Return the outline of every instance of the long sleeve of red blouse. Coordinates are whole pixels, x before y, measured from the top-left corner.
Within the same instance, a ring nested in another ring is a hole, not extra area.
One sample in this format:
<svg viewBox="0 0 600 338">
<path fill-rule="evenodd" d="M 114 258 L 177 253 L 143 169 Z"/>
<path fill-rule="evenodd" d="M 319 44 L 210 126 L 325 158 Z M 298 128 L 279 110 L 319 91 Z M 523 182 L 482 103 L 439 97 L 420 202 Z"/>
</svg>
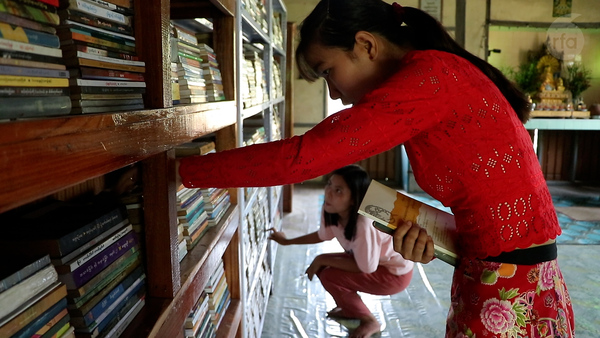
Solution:
<svg viewBox="0 0 600 338">
<path fill-rule="evenodd" d="M 279 141 L 254 145 L 199 157 L 189 157 L 181 160 L 180 171 L 183 185 L 190 187 L 236 187 L 269 186 L 296 183 L 328 173 L 345 165 L 359 161 L 397 146 L 422 130 L 429 128 L 439 121 L 435 107 L 441 106 L 449 93 L 447 82 L 439 79 L 441 70 L 437 66 L 433 75 L 422 73 L 421 67 L 423 62 L 436 62 L 436 60 L 416 60 L 407 64 L 401 73 L 409 74 L 407 79 L 394 79 L 361 103 L 328 117 L 303 135 Z"/>
<path fill-rule="evenodd" d="M 410 52 L 401 61 L 401 69 L 377 89 L 368 94 L 357 104 L 327 118 L 303 135 L 275 142 L 244 147 L 205 156 L 183 158 L 180 165 L 181 182 L 188 187 L 241 187 L 283 185 L 307 180 L 404 144 L 418 184 L 430 195 L 452 209 L 456 219 L 461 255 L 482 258 L 544 242 L 561 234 L 548 190 L 528 133 L 496 86 L 471 63 L 452 54 L 432 50 Z"/>
</svg>

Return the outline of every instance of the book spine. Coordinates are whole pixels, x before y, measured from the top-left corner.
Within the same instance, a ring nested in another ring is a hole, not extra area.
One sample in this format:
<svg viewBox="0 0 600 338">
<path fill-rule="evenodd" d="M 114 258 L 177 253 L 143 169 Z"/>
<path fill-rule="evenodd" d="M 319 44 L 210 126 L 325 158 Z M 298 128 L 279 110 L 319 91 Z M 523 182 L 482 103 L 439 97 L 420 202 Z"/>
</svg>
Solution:
<svg viewBox="0 0 600 338">
<path fill-rule="evenodd" d="M 62 266 L 57 266 L 56 268 L 59 273 L 66 273 L 74 271 L 88 261 L 108 247 L 123 237 L 132 230 L 132 226 L 130 225 L 119 231 L 113 235 L 107 240 L 101 243 L 73 261 L 67 264 L 64 268 L 59 268 Z"/>
<path fill-rule="evenodd" d="M 103 299 L 93 308 L 84 316 L 85 320 L 88 326 L 95 321 L 99 322 L 102 315 L 105 311 L 109 310 L 110 306 L 116 302 L 125 294 L 129 291 L 129 294 L 137 286 L 141 284 L 145 277 L 144 273 L 139 273 L 141 274 L 133 275 L 133 274 L 129 276 L 124 280 L 116 287 Z M 141 268 L 139 271 L 141 272 Z"/>
<path fill-rule="evenodd" d="M 78 51 L 75 56 L 79 58 L 87 59 L 113 64 L 133 66 L 136 66 L 137 71 L 142 72 L 144 71 L 143 67 L 145 66 L 145 62 L 143 61 L 127 60 L 110 57 L 82 52 Z M 100 68 L 106 68 L 105 66 Z"/>
<path fill-rule="evenodd" d="M 62 276 L 67 276 L 65 283 L 67 286 L 71 286 L 70 289 L 77 289 L 83 285 L 102 270 L 128 251 L 129 249 L 137 244 L 137 238 L 134 232 L 129 232 L 129 234 L 110 246 L 101 253 L 81 266 L 76 270 L 69 274 L 59 276 L 59 281 Z"/>
<path fill-rule="evenodd" d="M 139 248 L 136 246 L 130 250 L 110 265 L 108 269 L 103 270 L 82 287 L 76 290 L 69 290 L 69 304 L 75 304 L 76 306 L 80 306 L 88 301 L 97 294 L 119 275 L 131 270 L 141 264 Z"/>
<path fill-rule="evenodd" d="M 34 7 L 18 3 L 12 0 L 0 0 L 0 6 L 4 7 L 7 10 L 3 10 L 3 12 L 7 12 L 17 16 L 39 22 L 44 24 L 48 24 L 56 26 L 59 22 L 59 18 L 57 14 L 39 9 Z"/>
<path fill-rule="evenodd" d="M 41 327 L 33 334 L 29 337 L 41 337 L 46 334 L 56 325 L 60 325 L 60 323 L 65 317 L 69 317 L 69 315 L 67 309 L 63 309 L 63 311 L 62 311 L 54 317 L 49 320 L 46 324 Z"/>
<path fill-rule="evenodd" d="M 129 224 L 129 220 L 125 219 L 112 227 L 76 249 L 70 253 L 64 256 L 57 258 L 51 259 L 52 264 L 54 264 L 58 271 L 58 266 L 65 265 L 80 255 L 86 252 L 95 245 L 99 243 L 116 232 L 116 231 Z M 72 96 L 70 100 L 73 100 Z"/>
<path fill-rule="evenodd" d="M 143 105 L 143 99 L 134 99 L 112 100 L 108 100 L 104 99 L 102 100 L 72 100 L 72 107 L 80 107 L 84 108 L 91 107 L 99 107 L 126 106 Z"/>
<path fill-rule="evenodd" d="M 145 296 L 145 288 L 144 279 L 136 281 L 136 285 L 131 286 L 129 290 L 115 302 L 113 307 L 108 311 L 103 314 L 97 321 L 99 331 L 102 332 L 108 327 L 113 324 L 113 320 L 116 318 L 117 322 L 118 321 L 123 318 L 124 314 L 140 299 Z"/>
<path fill-rule="evenodd" d="M 81 67 L 79 71 L 82 79 L 112 80 L 135 81 L 144 81 L 144 77 L 143 74 L 137 73 L 128 72 L 112 70 L 96 69 L 98 68 Z"/>
<path fill-rule="evenodd" d="M 10 40 L 38 45 L 53 48 L 60 48 L 60 42 L 59 38 L 55 35 L 37 31 L 30 29 L 18 26 L 14 28 L 10 25 L 6 23 L 0 22 L 0 38 L 4 38 Z"/>
<path fill-rule="evenodd" d="M 136 104 L 138 105 L 116 106 L 92 107 L 76 107 L 72 108 L 72 113 L 75 114 L 102 113 L 121 111 L 131 111 L 144 109 L 144 104 Z"/>
<path fill-rule="evenodd" d="M 86 25 L 76 22 L 68 20 L 65 20 L 64 25 L 60 27 L 62 31 L 70 30 L 83 34 L 88 35 L 102 39 L 117 42 L 117 43 L 131 46 L 135 46 L 135 37 L 130 34 L 121 34 L 114 32 L 109 31 L 102 28 L 91 26 Z"/>
<path fill-rule="evenodd" d="M 116 5 L 112 3 L 100 0 L 85 0 L 87 1 L 105 9 L 126 15 L 130 15 L 134 14 L 132 9 Z"/>
<path fill-rule="evenodd" d="M 100 291 L 92 297 L 81 297 L 87 299 L 87 301 L 79 301 L 73 304 L 69 304 L 69 309 L 72 315 L 75 316 L 83 317 L 103 299 L 115 288 L 125 280 L 130 278 L 131 282 L 126 285 L 128 286 L 143 273 L 143 267 L 135 262 L 118 274 L 108 283 L 104 287 L 100 288 Z M 81 304 L 78 307 L 77 304 Z"/>
<path fill-rule="evenodd" d="M 141 94 L 145 93 L 145 88 L 138 88 L 116 87 L 94 87 L 84 86 L 82 87 L 71 87 L 70 90 L 72 94 L 104 94 L 108 95 L 113 94 Z"/>
<path fill-rule="evenodd" d="M 0 293 L 0 320 L 3 320 L 24 303 L 35 296 L 37 293 L 41 292 L 51 284 L 57 281 L 58 276 L 56 271 L 52 265 L 49 265 L 25 279 L 18 284 L 9 289 L 4 292 Z"/>
<path fill-rule="evenodd" d="M 0 21 L 13 25 L 31 29 L 51 34 L 56 34 L 56 29 L 53 27 L 41 24 L 41 23 L 30 20 L 7 13 L 0 11 Z"/>
<path fill-rule="evenodd" d="M 83 12 L 98 16 L 99 17 L 122 24 L 131 26 L 131 21 L 130 17 L 101 7 L 91 3 L 81 0 L 70 0 L 69 3 L 70 8 L 79 10 Z"/>
<path fill-rule="evenodd" d="M 6 277 L 0 281 L 0 293 L 8 289 L 32 275 L 40 270 L 49 264 L 50 264 L 50 259 L 48 255 L 46 255 L 41 258 L 25 266 L 18 271 Z"/>
<path fill-rule="evenodd" d="M 63 46 L 63 54 L 65 58 L 70 57 L 77 57 L 77 52 L 81 52 L 90 54 L 94 55 L 126 60 L 139 61 L 139 57 L 131 54 L 124 53 L 118 52 L 114 52 L 104 49 L 96 48 L 86 45 L 81 45 L 67 45 Z"/>
<path fill-rule="evenodd" d="M 53 305 L 66 296 L 66 285 L 60 285 L 54 288 L 49 293 L 45 295 L 37 302 L 32 306 L 19 313 L 16 317 L 0 327 L 0 337 L 10 337 L 28 324 L 32 319 L 37 317 L 49 309 Z"/>
<path fill-rule="evenodd" d="M 71 40 L 78 41 L 95 44 L 96 45 L 114 48 L 120 50 L 132 52 L 135 52 L 135 47 L 131 46 L 128 46 L 111 41 L 106 40 L 98 38 L 92 36 L 71 31 L 67 33 L 59 34 L 62 40 L 61 43 L 63 45 L 69 45 Z"/>
<path fill-rule="evenodd" d="M 32 44 L 9 40 L 0 37 L 0 48 L 13 51 L 17 51 L 35 54 L 55 57 L 60 58 L 62 57 L 62 51 L 58 48 L 53 48 L 36 45 Z"/>
<path fill-rule="evenodd" d="M 0 98 L 5 97 L 30 97 L 53 96 L 68 96 L 69 92 L 68 88 L 54 88 L 32 87 L 0 87 Z"/>
<path fill-rule="evenodd" d="M 56 13 L 57 9 L 56 6 L 50 6 L 42 2 L 34 0 L 13 0 L 24 5 L 30 6 L 35 8 L 53 13 Z"/>
<path fill-rule="evenodd" d="M 38 54 L 34 54 L 26 52 L 16 51 L 0 50 L 0 58 L 4 60 L 8 59 L 25 60 L 23 61 L 41 62 L 50 63 L 60 65 L 62 66 L 63 60 L 61 57 L 55 57 L 44 55 Z"/>
<path fill-rule="evenodd" d="M 40 77 L 63 78 L 69 78 L 69 72 L 60 70 L 54 70 L 39 68 L 16 67 L 6 66 L 0 65 L 0 75 L 24 76 L 33 77 Z"/>
<path fill-rule="evenodd" d="M 0 64 L 8 66 L 24 67 L 37 68 L 51 69 L 56 70 L 66 70 L 66 66 L 64 65 L 48 63 L 43 62 L 33 61 L 14 59 L 0 58 Z"/>
<path fill-rule="evenodd" d="M 103 215 L 71 232 L 59 239 L 59 246 L 63 256 L 68 254 L 117 224 L 123 222 L 126 218 L 125 212 L 121 207 L 117 207 Z"/>
<path fill-rule="evenodd" d="M 70 317 L 68 313 L 63 317 L 56 323 L 50 327 L 44 327 L 44 329 L 49 328 L 41 334 L 36 333 L 33 337 L 38 338 L 56 338 L 61 337 L 62 334 L 67 331 L 70 326 Z"/>
<path fill-rule="evenodd" d="M 95 87 L 93 86 L 102 87 L 140 87 L 145 88 L 146 86 L 145 82 L 131 81 L 111 81 L 93 80 L 75 79 L 71 79 L 71 84 L 79 86 L 88 86 Z"/>
<path fill-rule="evenodd" d="M 112 31 L 117 33 L 133 35 L 134 34 L 132 26 L 121 25 L 116 23 L 112 21 L 105 20 L 96 16 L 95 16 L 78 11 L 70 9 L 67 9 L 59 11 L 59 15 L 63 21 L 69 20 L 87 25 L 94 27 L 101 28 Z"/>
<path fill-rule="evenodd" d="M 132 298 L 133 304 L 130 308 L 129 304 L 125 306 L 114 319 L 115 325 L 107 325 L 108 332 L 106 336 L 109 337 L 119 337 L 125 330 L 141 310 L 145 303 L 145 295 L 143 294 L 140 296 L 142 297 Z M 121 317 L 121 312 L 124 314 Z M 113 320 L 110 321 L 113 322 Z"/>
<path fill-rule="evenodd" d="M 107 2 L 124 8 L 128 8 L 131 9 L 133 5 L 132 0 L 107 0 L 104 2 Z"/>
<path fill-rule="evenodd" d="M 0 106 L 11 107 L 11 109 L 6 109 L 0 110 L 0 118 L 5 119 L 9 119 L 29 117 L 44 117 L 65 115 L 69 114 L 71 107 L 70 96 L 60 96 L 56 97 L 52 96 L 47 97 L 20 97 L 0 98 Z"/>
<path fill-rule="evenodd" d="M 14 335 L 12 338 L 28 338 L 32 336 L 47 323 L 64 312 L 66 312 L 67 301 L 66 298 L 62 298 L 62 299 L 52 306 L 47 310 Z"/>
<path fill-rule="evenodd" d="M 58 7 L 59 5 L 59 0 L 37 0 L 44 3 L 46 3 L 55 7 Z"/>
<path fill-rule="evenodd" d="M 69 80 L 65 78 L 34 77 L 22 76 L 0 75 L 0 81 L 4 86 L 25 87 L 68 87 L 69 83 Z"/>
</svg>

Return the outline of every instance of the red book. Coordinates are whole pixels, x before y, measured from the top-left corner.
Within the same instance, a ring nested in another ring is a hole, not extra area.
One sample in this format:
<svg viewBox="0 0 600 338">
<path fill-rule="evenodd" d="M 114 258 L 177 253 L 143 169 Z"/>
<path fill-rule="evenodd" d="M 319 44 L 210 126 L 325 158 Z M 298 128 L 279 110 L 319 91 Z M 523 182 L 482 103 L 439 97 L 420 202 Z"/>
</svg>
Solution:
<svg viewBox="0 0 600 338">
<path fill-rule="evenodd" d="M 41 2 L 46 3 L 53 6 L 58 7 L 59 5 L 59 0 L 38 0 Z"/>
</svg>

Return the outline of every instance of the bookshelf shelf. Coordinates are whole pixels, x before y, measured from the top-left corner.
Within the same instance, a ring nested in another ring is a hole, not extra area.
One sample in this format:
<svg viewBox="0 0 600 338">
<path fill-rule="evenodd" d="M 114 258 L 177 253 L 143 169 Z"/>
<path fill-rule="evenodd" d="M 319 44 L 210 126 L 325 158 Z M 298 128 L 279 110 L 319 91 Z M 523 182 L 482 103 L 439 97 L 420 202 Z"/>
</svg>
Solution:
<svg viewBox="0 0 600 338">
<path fill-rule="evenodd" d="M 208 133 L 213 132 L 236 123 L 235 104 L 231 101 L 206 104 L 201 104 L 178 107 L 109 114 L 102 114 L 19 121 L 12 123 L 0 124 L 0 152 L 5 159 L 0 166 L 0 179 L 3 183 L 0 193 L 0 213 L 41 198 L 92 177 L 97 177 L 167 150 L 179 144 Z"/>
<path fill-rule="evenodd" d="M 270 107 L 271 103 L 272 102 L 264 102 L 266 103 L 259 104 L 242 110 L 242 119 L 245 119 L 256 115 L 266 110 Z"/>
<path fill-rule="evenodd" d="M 255 43 L 255 42 L 262 43 L 269 43 L 270 41 L 268 35 L 250 15 L 245 9 L 241 9 L 242 23 L 242 32 L 246 35 L 250 42 Z"/>
</svg>

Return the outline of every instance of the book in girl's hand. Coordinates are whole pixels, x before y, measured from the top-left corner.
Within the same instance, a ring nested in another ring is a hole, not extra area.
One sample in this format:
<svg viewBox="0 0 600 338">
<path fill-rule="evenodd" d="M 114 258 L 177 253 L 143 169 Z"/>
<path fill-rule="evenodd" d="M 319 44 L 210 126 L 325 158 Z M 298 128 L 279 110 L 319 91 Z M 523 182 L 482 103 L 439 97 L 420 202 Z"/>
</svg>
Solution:
<svg viewBox="0 0 600 338">
<path fill-rule="evenodd" d="M 434 256 L 456 267 L 458 259 L 456 247 L 456 229 L 454 216 L 450 213 L 422 202 L 406 194 L 372 180 L 361 204 L 358 213 L 367 217 L 374 221 L 373 225 L 381 231 L 392 234 L 402 221 L 410 221 L 424 228 L 433 239 L 435 251 Z"/>
</svg>

